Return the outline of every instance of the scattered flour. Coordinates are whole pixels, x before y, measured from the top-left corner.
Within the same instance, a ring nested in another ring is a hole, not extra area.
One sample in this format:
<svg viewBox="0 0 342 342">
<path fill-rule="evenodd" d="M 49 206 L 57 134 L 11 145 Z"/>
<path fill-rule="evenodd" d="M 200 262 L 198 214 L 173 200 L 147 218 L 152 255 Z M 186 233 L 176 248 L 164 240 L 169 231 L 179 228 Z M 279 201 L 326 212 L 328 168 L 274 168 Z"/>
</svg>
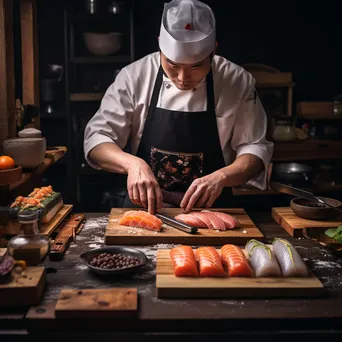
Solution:
<svg viewBox="0 0 342 342">
<path fill-rule="evenodd" d="M 89 246 L 91 248 L 95 248 L 93 249 L 100 248 L 103 246 L 99 244 L 90 243 Z"/>
</svg>

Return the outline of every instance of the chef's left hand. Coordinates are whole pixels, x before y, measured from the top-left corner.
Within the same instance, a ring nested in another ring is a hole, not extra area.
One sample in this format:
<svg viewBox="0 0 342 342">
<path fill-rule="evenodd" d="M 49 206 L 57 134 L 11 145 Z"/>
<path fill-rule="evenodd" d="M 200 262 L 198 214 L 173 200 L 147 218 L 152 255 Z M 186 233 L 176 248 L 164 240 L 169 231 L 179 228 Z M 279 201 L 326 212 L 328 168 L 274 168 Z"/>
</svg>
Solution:
<svg viewBox="0 0 342 342">
<path fill-rule="evenodd" d="M 221 195 L 223 188 L 223 179 L 224 179 L 222 171 L 219 170 L 206 176 L 197 179 L 193 181 L 191 185 L 186 192 L 181 202 L 180 206 L 184 211 L 184 213 L 188 213 L 195 207 L 204 207 L 208 208 L 212 206 L 215 200 Z"/>
</svg>

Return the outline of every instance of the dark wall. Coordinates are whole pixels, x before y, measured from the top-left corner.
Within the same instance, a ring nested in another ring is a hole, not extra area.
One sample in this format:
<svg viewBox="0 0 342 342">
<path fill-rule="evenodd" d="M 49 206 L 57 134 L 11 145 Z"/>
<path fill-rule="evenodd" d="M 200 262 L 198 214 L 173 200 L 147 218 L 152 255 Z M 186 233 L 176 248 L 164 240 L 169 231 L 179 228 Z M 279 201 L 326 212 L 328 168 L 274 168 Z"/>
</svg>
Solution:
<svg viewBox="0 0 342 342">
<path fill-rule="evenodd" d="M 243 1 L 208 0 L 204 2 L 211 5 L 216 15 L 218 40 L 219 44 L 217 53 L 239 64 L 250 62 L 269 64 L 283 71 L 292 72 L 296 83 L 294 94 L 294 101 L 311 100 L 331 100 L 334 95 L 342 92 L 342 70 L 340 62 L 342 55 L 337 50 L 340 41 L 341 23 L 338 19 L 337 1 L 328 0 L 323 2 L 301 1 L 290 0 L 276 2 L 247 0 Z M 38 0 L 39 14 L 39 47 L 41 64 L 64 62 L 63 49 L 64 40 L 63 33 L 63 6 L 71 1 L 60 1 Z M 157 40 L 164 0 L 135 0 L 136 5 L 135 18 L 135 45 L 136 59 L 158 49 Z M 17 51 L 20 42 L 19 35 L 15 34 Z M 20 61 L 20 53 L 16 53 L 17 65 Z M 20 79 L 20 71 L 17 67 L 18 82 Z M 14 28 L 18 30 L 18 19 Z"/>
</svg>

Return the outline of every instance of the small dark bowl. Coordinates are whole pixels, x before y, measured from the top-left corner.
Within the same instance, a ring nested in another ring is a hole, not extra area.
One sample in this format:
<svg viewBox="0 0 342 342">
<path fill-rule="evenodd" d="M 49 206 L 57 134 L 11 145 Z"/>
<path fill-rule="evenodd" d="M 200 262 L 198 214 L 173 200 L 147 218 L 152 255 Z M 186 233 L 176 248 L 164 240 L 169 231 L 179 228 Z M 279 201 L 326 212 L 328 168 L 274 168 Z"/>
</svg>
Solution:
<svg viewBox="0 0 342 342">
<path fill-rule="evenodd" d="M 317 202 L 311 201 L 305 198 L 298 197 L 291 200 L 290 205 L 291 208 L 296 215 L 303 218 L 311 220 L 324 220 L 335 219 L 340 213 L 336 210 L 330 207 L 324 205 Z M 323 197 L 318 197 L 333 206 L 339 209 L 342 205 L 342 202 L 334 199 Z"/>
<path fill-rule="evenodd" d="M 103 247 L 95 249 L 90 250 L 82 253 L 80 256 L 84 263 L 88 266 L 90 270 L 97 274 L 107 276 L 125 275 L 136 272 L 145 265 L 147 264 L 148 260 L 145 254 L 137 249 L 128 247 L 120 246 L 111 246 L 107 247 Z M 122 254 L 126 256 L 131 256 L 136 258 L 139 260 L 139 264 L 134 266 L 124 267 L 126 268 L 112 269 L 108 269 L 92 266 L 90 263 L 93 257 L 102 253 L 117 254 Z"/>
<path fill-rule="evenodd" d="M 303 231 L 303 236 L 328 249 L 335 253 L 341 254 L 342 252 L 342 244 L 338 242 L 332 238 L 326 235 L 325 232 L 328 229 L 316 228 L 304 228 Z"/>
</svg>

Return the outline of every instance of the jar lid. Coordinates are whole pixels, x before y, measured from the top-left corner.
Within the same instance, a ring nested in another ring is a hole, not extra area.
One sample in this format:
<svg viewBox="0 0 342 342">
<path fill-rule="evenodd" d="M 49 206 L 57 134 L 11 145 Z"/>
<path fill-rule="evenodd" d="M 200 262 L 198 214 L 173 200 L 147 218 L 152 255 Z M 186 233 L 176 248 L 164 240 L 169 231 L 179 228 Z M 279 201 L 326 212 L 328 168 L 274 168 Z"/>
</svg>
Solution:
<svg viewBox="0 0 342 342">
<path fill-rule="evenodd" d="M 29 223 L 33 222 L 38 221 L 39 217 L 39 215 L 38 210 L 25 210 L 27 211 L 23 211 L 18 214 L 18 218 L 17 218 L 20 223 Z"/>
</svg>

